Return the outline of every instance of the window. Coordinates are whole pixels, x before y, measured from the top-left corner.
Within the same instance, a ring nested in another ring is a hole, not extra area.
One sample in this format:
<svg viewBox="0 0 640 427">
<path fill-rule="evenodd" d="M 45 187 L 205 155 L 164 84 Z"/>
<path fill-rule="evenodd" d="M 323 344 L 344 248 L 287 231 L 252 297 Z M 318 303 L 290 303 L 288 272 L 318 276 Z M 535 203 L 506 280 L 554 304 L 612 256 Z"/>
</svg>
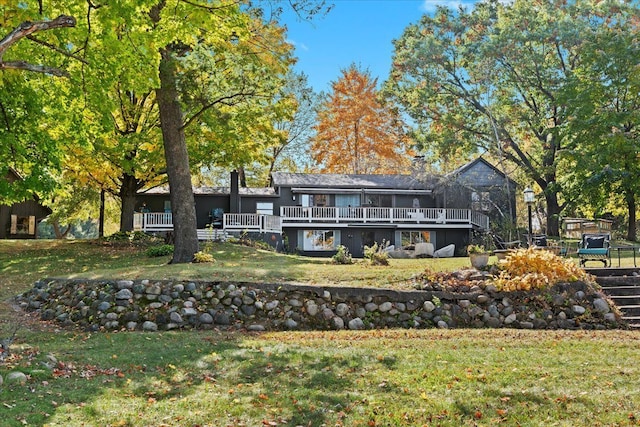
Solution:
<svg viewBox="0 0 640 427">
<path fill-rule="evenodd" d="M 471 209 L 476 211 L 480 211 L 487 212 L 491 210 L 491 201 L 489 192 L 479 192 L 473 191 L 471 194 Z"/>
<path fill-rule="evenodd" d="M 35 216 L 25 216 L 11 215 L 11 219 L 10 234 L 19 234 L 24 235 L 26 234 L 31 235 L 35 235 Z"/>
<path fill-rule="evenodd" d="M 257 203 L 256 204 L 256 214 L 265 215 L 273 215 L 273 203 L 259 202 Z"/>
<path fill-rule="evenodd" d="M 404 247 L 414 245 L 417 243 L 429 243 L 431 240 L 430 231 L 401 231 L 401 246 Z"/>
<path fill-rule="evenodd" d="M 302 238 L 300 239 L 303 251 L 328 251 L 335 250 L 339 243 L 340 231 L 328 230 L 301 230 Z"/>
<path fill-rule="evenodd" d="M 371 194 L 367 196 L 367 205 L 371 207 L 392 207 L 392 195 Z"/>
<path fill-rule="evenodd" d="M 170 213 L 171 211 L 171 204 L 170 200 L 165 200 L 164 203 L 164 212 L 166 213 Z"/>
<path fill-rule="evenodd" d="M 306 207 L 315 206 L 320 207 L 327 206 L 328 202 L 328 195 L 319 194 L 313 195 L 305 194 L 301 194 L 301 204 Z"/>
</svg>

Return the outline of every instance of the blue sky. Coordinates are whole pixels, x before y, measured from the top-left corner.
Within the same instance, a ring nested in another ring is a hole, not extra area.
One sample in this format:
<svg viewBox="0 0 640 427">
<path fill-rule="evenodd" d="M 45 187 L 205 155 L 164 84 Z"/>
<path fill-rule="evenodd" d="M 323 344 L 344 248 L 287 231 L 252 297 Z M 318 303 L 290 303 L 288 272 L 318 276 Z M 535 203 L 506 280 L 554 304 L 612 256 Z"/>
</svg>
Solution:
<svg viewBox="0 0 640 427">
<path fill-rule="evenodd" d="M 425 14 L 432 13 L 438 4 L 456 9 L 460 4 L 470 5 L 475 1 L 465 0 L 452 1 L 442 0 L 327 0 L 335 6 L 326 16 L 314 18 L 311 22 L 298 22 L 292 15 L 285 15 L 284 24 L 288 27 L 287 39 L 294 45 L 297 58 L 296 71 L 301 71 L 308 75 L 310 84 L 316 92 L 322 91 L 329 92 L 331 81 L 335 81 L 341 76 L 341 70 L 354 63 L 365 69 L 369 70 L 373 78 L 377 77 L 379 84 L 387 79 L 393 51 L 392 41 L 400 37 L 407 26 L 418 21 Z"/>
</svg>

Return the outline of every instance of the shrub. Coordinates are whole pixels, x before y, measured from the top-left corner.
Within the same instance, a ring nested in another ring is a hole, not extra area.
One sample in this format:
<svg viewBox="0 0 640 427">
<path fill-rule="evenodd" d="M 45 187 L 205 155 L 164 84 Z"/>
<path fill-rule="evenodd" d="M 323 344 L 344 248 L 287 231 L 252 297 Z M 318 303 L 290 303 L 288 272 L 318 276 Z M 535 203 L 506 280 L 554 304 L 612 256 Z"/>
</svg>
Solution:
<svg viewBox="0 0 640 427">
<path fill-rule="evenodd" d="M 352 256 L 349 252 L 348 248 L 343 245 L 339 245 L 337 248 L 337 252 L 336 253 L 332 258 L 332 262 L 335 264 L 351 264 L 353 263 Z"/>
<path fill-rule="evenodd" d="M 378 245 L 376 241 L 372 247 L 364 246 L 364 258 L 368 260 L 372 265 L 378 265 L 385 266 L 389 265 L 389 258 L 388 253 L 383 250 L 386 246 L 384 241 L 382 245 Z"/>
<path fill-rule="evenodd" d="M 508 254 L 504 260 L 500 260 L 498 264 L 500 271 L 494 282 L 498 289 L 504 291 L 526 291 L 534 289 L 543 289 L 562 282 L 571 282 L 580 281 L 591 282 L 593 278 L 572 261 L 562 258 L 547 250 L 529 248 L 527 249 L 519 249 Z"/>
<path fill-rule="evenodd" d="M 148 248 L 145 252 L 146 255 L 150 257 L 159 257 L 173 254 L 174 249 L 173 245 L 164 244 L 164 245 L 153 246 Z"/>
<path fill-rule="evenodd" d="M 196 263 L 211 263 L 215 262 L 215 259 L 212 254 L 207 252 L 200 251 L 196 253 L 195 252 L 193 262 Z"/>
</svg>

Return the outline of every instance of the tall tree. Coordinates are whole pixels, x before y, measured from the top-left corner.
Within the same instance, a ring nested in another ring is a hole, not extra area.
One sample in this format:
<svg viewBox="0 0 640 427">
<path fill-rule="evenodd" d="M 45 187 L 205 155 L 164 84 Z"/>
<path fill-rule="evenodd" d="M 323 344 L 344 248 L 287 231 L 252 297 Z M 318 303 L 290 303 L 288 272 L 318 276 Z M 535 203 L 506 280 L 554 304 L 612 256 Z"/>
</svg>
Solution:
<svg viewBox="0 0 640 427">
<path fill-rule="evenodd" d="M 640 33 L 640 8 L 621 3 L 614 13 L 609 13 L 603 24 L 582 35 L 585 41 L 582 50 L 582 61 L 575 71 L 573 82 L 565 89 L 564 98 L 570 113 L 564 132 L 570 142 L 562 154 L 567 163 L 563 181 L 574 207 L 590 207 L 597 212 L 603 212 L 612 198 L 619 197 L 627 212 L 627 240 L 637 241 L 636 228 L 637 199 L 640 192 L 640 165 L 638 161 L 640 156 L 640 76 L 637 71 L 640 48 L 637 40 Z"/>
<path fill-rule="evenodd" d="M 567 107 L 559 98 L 559 92 L 567 83 L 580 59 L 581 34 L 588 28 L 599 25 L 602 21 L 595 9 L 598 2 L 587 0 L 573 2 L 555 1 L 531 2 L 522 0 L 506 3 L 488 0 L 477 4 L 470 13 L 461 8 L 457 13 L 440 7 L 434 17 L 424 16 L 419 23 L 409 26 L 396 42 L 391 76 L 385 88 L 401 105 L 417 126 L 416 135 L 423 146 L 445 152 L 452 146 L 463 146 L 468 152 L 489 151 L 512 162 L 525 172 L 530 182 L 535 182 L 543 192 L 547 207 L 547 233 L 557 235 L 559 231 L 559 217 L 564 206 L 561 200 L 561 188 L 558 182 L 558 153 L 565 145 L 560 128 L 566 123 Z"/>
<path fill-rule="evenodd" d="M 20 12 L 18 5 L 2 5 L 0 9 L 0 28 L 12 29 L 6 34 L 0 33 L 0 113 L 0 156 L 3 160 L 0 164 L 0 177 L 5 177 L 10 167 L 18 171 L 24 179 L 10 183 L 4 179 L 0 179 L 0 204 L 23 200 L 37 192 L 42 196 L 49 194 L 55 188 L 55 181 L 48 172 L 59 168 L 59 146 L 49 127 L 33 125 L 42 122 L 47 115 L 47 97 L 52 93 L 46 89 L 50 84 L 53 76 L 68 76 L 66 69 L 58 64 L 73 55 L 57 46 L 68 37 L 68 31 L 59 29 L 74 27 L 77 21 L 71 16 L 62 15 L 52 20 L 30 20 Z"/>
<path fill-rule="evenodd" d="M 407 153 L 408 140 L 405 133 L 405 126 L 397 110 L 389 104 L 385 104 L 378 96 L 377 79 L 371 79 L 369 71 L 363 71 L 353 64 L 347 69 L 343 70 L 340 79 L 332 83 L 332 91 L 321 105 L 318 114 L 318 122 L 315 128 L 316 134 L 312 140 L 311 155 L 322 171 L 340 173 L 368 174 L 373 173 L 396 173 L 401 170 L 406 170 L 411 163 Z"/>
</svg>

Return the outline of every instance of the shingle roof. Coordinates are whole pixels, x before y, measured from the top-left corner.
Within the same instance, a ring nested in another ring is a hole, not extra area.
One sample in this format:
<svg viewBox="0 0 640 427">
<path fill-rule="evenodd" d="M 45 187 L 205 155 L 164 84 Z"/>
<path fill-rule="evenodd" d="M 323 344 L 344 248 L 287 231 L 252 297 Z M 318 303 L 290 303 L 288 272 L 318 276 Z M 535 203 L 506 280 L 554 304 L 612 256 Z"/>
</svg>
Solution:
<svg viewBox="0 0 640 427">
<path fill-rule="evenodd" d="M 396 189 L 431 189 L 428 185 L 412 175 L 371 175 L 327 174 L 285 173 L 275 171 L 272 175 L 274 187 L 298 187 L 321 188 L 373 188 Z"/>
<path fill-rule="evenodd" d="M 195 195 L 230 195 L 230 187 L 212 187 L 202 186 L 200 187 L 193 187 L 193 191 Z M 274 188 L 268 187 L 252 188 L 240 187 L 239 190 L 240 195 L 251 196 L 251 195 L 264 196 L 275 195 L 276 193 Z M 157 187 L 144 191 L 140 192 L 140 194 L 153 195 L 169 195 L 169 185 L 164 186 Z"/>
</svg>

